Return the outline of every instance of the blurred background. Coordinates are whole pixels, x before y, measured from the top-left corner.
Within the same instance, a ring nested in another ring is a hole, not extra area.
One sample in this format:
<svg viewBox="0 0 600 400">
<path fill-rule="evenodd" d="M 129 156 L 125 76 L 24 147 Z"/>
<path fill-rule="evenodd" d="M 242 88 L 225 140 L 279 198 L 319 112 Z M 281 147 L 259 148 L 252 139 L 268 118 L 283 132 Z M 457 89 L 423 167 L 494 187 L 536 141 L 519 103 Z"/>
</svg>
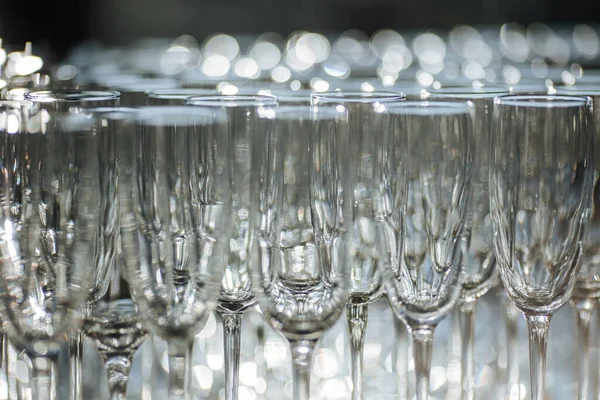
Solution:
<svg viewBox="0 0 600 400">
<path fill-rule="evenodd" d="M 508 21 L 524 24 L 539 22 L 552 24 L 595 23 L 600 19 L 600 1 L 590 0 L 409 0 L 304 0 L 283 2 L 279 0 L 222 0 L 218 1 L 198 0 L 63 0 L 59 2 L 2 0 L 0 4 L 0 37 L 8 44 L 32 41 L 37 48 L 51 48 L 60 57 L 64 57 L 73 45 L 85 39 L 97 38 L 105 44 L 124 44 L 141 37 L 174 37 L 186 33 L 200 40 L 217 31 L 232 34 L 256 34 L 269 31 L 277 32 L 285 36 L 299 29 L 324 33 L 339 33 L 351 28 L 363 30 L 368 36 L 381 27 L 405 31 L 415 29 L 448 29 L 457 24 L 484 25 L 500 25 Z"/>
</svg>

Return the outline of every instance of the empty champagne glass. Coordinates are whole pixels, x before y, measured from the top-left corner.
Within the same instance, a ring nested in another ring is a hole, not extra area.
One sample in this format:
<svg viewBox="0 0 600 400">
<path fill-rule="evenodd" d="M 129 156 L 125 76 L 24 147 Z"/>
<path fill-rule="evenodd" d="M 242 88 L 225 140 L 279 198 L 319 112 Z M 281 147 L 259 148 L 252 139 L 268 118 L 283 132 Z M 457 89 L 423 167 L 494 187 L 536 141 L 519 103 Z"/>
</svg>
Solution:
<svg viewBox="0 0 600 400">
<path fill-rule="evenodd" d="M 462 283 L 462 289 L 458 308 L 460 324 L 461 348 L 462 400 L 471 400 L 475 399 L 475 375 L 473 358 L 475 339 L 475 317 L 477 300 L 491 288 L 497 284 L 498 278 L 493 246 L 493 232 L 489 207 L 489 154 L 488 154 L 494 97 L 511 94 L 503 87 L 485 86 L 481 88 L 465 87 L 445 87 L 428 93 L 426 98 L 450 101 L 472 101 L 474 108 L 474 125 L 472 143 L 473 147 L 472 170 L 470 185 L 470 193 L 460 246 L 461 256 L 465 277 Z"/>
<path fill-rule="evenodd" d="M 569 298 L 575 283 L 583 251 L 583 242 L 591 211 L 593 182 L 593 135 L 590 129 L 590 99 L 585 97 L 525 95 L 500 97 L 495 100 L 494 123 L 490 145 L 490 206 L 494 231 L 494 244 L 503 284 L 510 298 L 525 316 L 529 332 L 531 399 L 538 400 L 544 399 L 547 335 L 551 317 Z"/>
<path fill-rule="evenodd" d="M 459 299 L 464 277 L 459 248 L 462 226 L 466 217 L 470 175 L 473 108 L 471 103 L 436 101 L 427 102 L 409 101 L 389 108 L 393 116 L 382 145 L 382 211 L 387 233 L 387 244 L 391 259 L 391 266 L 384 277 L 388 299 L 395 313 L 406 325 L 412 336 L 416 379 L 416 392 L 418 400 L 427 400 L 429 395 L 429 378 L 434 332 L 437 324 L 451 312 Z"/>
<path fill-rule="evenodd" d="M 264 132 L 265 138 L 256 144 L 264 149 L 262 158 L 256 160 L 253 188 L 258 207 L 252 253 L 252 270 L 253 288 L 265 320 L 284 335 L 290 343 L 293 373 L 293 391 L 295 400 L 308 400 L 310 396 L 310 377 L 313 351 L 317 340 L 338 320 L 348 299 L 350 285 L 349 250 L 349 229 L 343 222 L 351 219 L 351 209 L 348 167 L 349 158 L 347 153 L 351 130 L 346 111 L 325 105 L 316 105 L 311 119 L 311 107 L 306 105 L 288 106 L 278 106 L 275 115 L 275 129 Z"/>
<path fill-rule="evenodd" d="M 598 380 L 596 372 L 592 373 L 590 366 L 590 354 L 592 349 L 591 338 L 591 322 L 596 304 L 600 299 L 600 263 L 598 259 L 600 240 L 600 216 L 597 211 L 600 204 L 600 195 L 597 180 L 600 175 L 600 165 L 598 157 L 594 157 L 594 186 L 592 215 L 584 250 L 581 268 L 577 278 L 570 302 L 576 317 L 578 334 L 577 344 L 578 348 L 578 365 L 579 371 L 578 400 L 587 400 L 590 393 L 590 375 L 594 381 Z M 593 124 L 594 150 L 600 149 L 600 85 L 588 84 L 579 84 L 574 86 L 556 87 L 556 93 L 565 95 L 588 96 L 593 100 Z"/>
<path fill-rule="evenodd" d="M 3 221 L 0 231 L 1 276 L 0 283 L 0 306 L 5 330 L 13 343 L 28 354 L 32 362 L 32 394 L 34 399 L 56 399 L 56 364 L 63 335 L 78 324 L 76 313 L 85 302 L 93 270 L 100 206 L 98 144 L 89 117 L 76 109 L 64 111 L 75 98 L 90 94 L 72 93 L 70 99 L 47 93 L 31 97 L 34 102 L 27 107 L 27 130 L 8 132 L 1 141 L 6 144 L 1 177 Z M 98 95 L 97 100 L 106 98 Z"/>
<path fill-rule="evenodd" d="M 132 148 L 134 141 L 137 110 L 123 107 L 103 107 L 88 110 L 94 118 L 96 133 L 99 141 L 101 200 L 101 221 L 96 252 L 96 265 L 88 298 L 88 303 L 82 310 L 83 325 L 80 331 L 93 340 L 102 358 L 107 375 L 111 400 L 125 400 L 129 373 L 134 355 L 145 339 L 146 333 L 139 318 L 136 306 L 133 302 L 126 282 L 121 280 L 120 217 L 118 190 L 119 186 L 129 187 L 132 183 L 119 178 L 118 167 L 118 150 Z"/>
<path fill-rule="evenodd" d="M 349 170 L 352 180 L 352 185 L 349 189 L 350 199 L 353 205 L 353 213 L 349 218 L 353 225 L 352 245 L 353 251 L 350 261 L 351 280 L 350 297 L 346 309 L 346 313 L 349 333 L 353 390 L 352 399 L 359 400 L 363 399 L 363 360 L 363 348 L 368 319 L 368 306 L 382 295 L 384 287 L 381 281 L 381 267 L 387 256 L 381 223 L 381 198 L 379 189 L 382 183 L 379 171 L 379 155 L 382 146 L 383 132 L 388 122 L 386 108 L 389 104 L 404 101 L 404 96 L 396 93 L 380 92 L 341 92 L 316 94 L 315 98 L 318 104 L 326 106 L 342 106 L 351 120 L 351 136 L 348 144 Z"/>
<path fill-rule="evenodd" d="M 225 223 L 230 217 L 229 138 L 225 128 L 226 122 L 221 110 L 178 106 L 142 107 L 138 115 L 137 130 L 131 146 L 119 146 L 120 173 L 126 182 L 132 182 L 129 189 L 125 186 L 119 186 L 122 246 L 127 279 L 141 319 L 152 333 L 166 340 L 168 344 L 169 386 L 170 398 L 189 399 L 190 370 L 189 365 L 194 336 L 204 325 L 215 304 L 219 279 L 226 258 L 229 235 Z"/>
<path fill-rule="evenodd" d="M 277 102 L 273 96 L 253 95 L 236 95 L 202 96 L 192 97 L 186 101 L 186 105 L 205 107 L 225 110 L 228 119 L 227 134 L 231 139 L 231 149 L 232 206 L 231 219 L 226 222 L 230 233 L 229 256 L 222 276 L 220 293 L 217 305 L 217 310 L 221 316 L 223 324 L 226 384 L 225 395 L 227 400 L 237 400 L 240 351 L 241 320 L 243 313 L 256 304 L 252 290 L 249 268 L 250 252 L 255 204 L 252 199 L 251 194 L 253 167 L 253 145 L 261 143 L 263 133 L 271 128 L 272 121 L 261 115 L 273 113 Z"/>
</svg>

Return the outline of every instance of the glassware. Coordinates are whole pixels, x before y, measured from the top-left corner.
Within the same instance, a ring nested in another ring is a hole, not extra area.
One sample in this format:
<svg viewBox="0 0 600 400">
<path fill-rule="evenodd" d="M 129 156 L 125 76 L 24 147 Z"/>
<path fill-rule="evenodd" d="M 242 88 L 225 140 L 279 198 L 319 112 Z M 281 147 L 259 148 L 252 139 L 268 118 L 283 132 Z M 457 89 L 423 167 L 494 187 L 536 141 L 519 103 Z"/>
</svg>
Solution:
<svg viewBox="0 0 600 400">
<path fill-rule="evenodd" d="M 459 300 L 464 275 L 460 257 L 461 230 L 466 216 L 470 178 L 473 107 L 471 103 L 436 101 L 429 102 L 409 101 L 392 106 L 389 111 L 393 116 L 391 129 L 387 129 L 382 148 L 382 218 L 386 225 L 388 251 L 391 258 L 391 265 L 384 278 L 388 299 L 395 313 L 406 325 L 412 336 L 416 378 L 416 393 L 419 400 L 429 399 L 429 378 L 434 332 L 437 324 L 451 312 Z"/>
<path fill-rule="evenodd" d="M 551 317 L 569 298 L 573 289 L 583 252 L 584 238 L 591 212 L 593 181 L 593 135 L 590 128 L 590 98 L 580 97 L 531 95 L 500 97 L 495 100 L 494 123 L 490 145 L 490 205 L 494 230 L 494 245 L 503 283 L 510 298 L 526 317 L 529 334 L 530 359 L 531 399 L 538 400 L 544 399 L 545 370 L 547 335 Z"/>
<path fill-rule="evenodd" d="M 361 127 L 351 127 L 345 110 L 338 111 L 335 107 L 317 105 L 320 100 L 313 98 L 315 105 L 312 119 L 309 105 L 279 106 L 271 118 L 275 117 L 275 129 L 265 132 L 265 140 L 257 143 L 265 149 L 263 158 L 256 160 L 254 169 L 260 173 L 253 176 L 254 196 L 257 202 L 257 218 L 252 253 L 252 270 L 253 288 L 265 320 L 286 337 L 290 344 L 293 374 L 293 399 L 308 400 L 310 396 L 310 377 L 314 347 L 320 336 L 338 320 L 348 299 L 350 286 L 349 249 L 349 232 L 343 221 L 351 216 L 351 207 L 349 187 L 350 174 L 345 173 L 350 162 L 346 152 L 352 131 Z"/>
<path fill-rule="evenodd" d="M 186 99 L 196 96 L 209 95 L 216 95 L 218 94 L 217 90 L 197 88 L 179 88 L 175 89 L 169 89 L 153 90 L 146 93 L 147 101 L 148 105 L 184 105 Z"/>
<path fill-rule="evenodd" d="M 127 279 L 141 319 L 153 334 L 166 340 L 168 344 L 169 386 L 169 398 L 189 399 L 190 369 L 189 365 L 194 336 L 204 325 L 215 304 L 218 282 L 226 258 L 229 235 L 225 225 L 230 216 L 230 150 L 225 118 L 220 109 L 195 108 L 179 106 L 142 107 L 138 115 L 138 128 L 132 145 L 120 147 L 120 173 L 127 182 L 133 182 L 128 192 L 126 185 L 119 188 L 122 245 Z"/>
<path fill-rule="evenodd" d="M 252 292 L 249 268 L 251 244 L 256 205 L 251 196 L 254 150 L 254 145 L 261 142 L 262 134 L 270 129 L 273 121 L 261 115 L 273 113 L 277 102 L 273 96 L 249 95 L 229 95 L 191 97 L 186 101 L 186 105 L 205 107 L 225 110 L 228 119 L 227 134 L 230 138 L 232 147 L 230 159 L 232 195 L 232 205 L 231 218 L 227 223 L 230 234 L 229 256 L 221 281 L 221 287 L 217 308 L 223 322 L 226 386 L 226 400 L 234 400 L 238 398 L 241 321 L 243 313 L 255 305 L 256 301 Z"/>
<path fill-rule="evenodd" d="M 461 366 L 462 400 L 475 400 L 475 372 L 473 359 L 475 339 L 475 317 L 477 300 L 499 282 L 493 246 L 493 232 L 489 207 L 489 154 L 488 154 L 494 97 L 511 94 L 503 87 L 485 86 L 481 88 L 448 86 L 429 92 L 427 98 L 450 101 L 470 101 L 474 107 L 474 125 L 472 142 L 472 173 L 470 183 L 470 192 L 460 245 L 461 259 L 465 275 L 458 308 L 461 343 Z"/>
<path fill-rule="evenodd" d="M 597 180 L 600 175 L 600 164 L 595 156 L 594 163 L 594 186 L 592 215 L 583 254 L 583 259 L 580 271 L 578 275 L 570 302 L 576 317 L 578 334 L 578 367 L 579 371 L 578 400 L 585 400 L 589 398 L 590 392 L 590 375 L 595 385 L 598 380 L 597 374 L 592 372 L 590 368 L 590 353 L 592 353 L 591 332 L 591 325 L 593 314 L 600 297 L 600 262 L 598 262 L 598 247 L 600 243 L 600 216 L 596 211 L 600 203 L 600 193 L 598 193 Z M 555 88 L 555 92 L 560 95 L 590 96 L 593 103 L 593 122 L 592 129 L 594 146 L 595 150 L 600 149 L 600 84 L 578 84 L 574 86 L 559 86 Z"/>
<path fill-rule="evenodd" d="M 27 130 L 9 132 L 4 138 L 2 197 L 3 219 L 0 243 L 2 262 L 0 285 L 0 305 L 5 331 L 18 348 L 25 350 L 32 362 L 32 394 L 35 399 L 56 399 L 56 362 L 63 335 L 78 324 L 76 312 L 85 301 L 92 272 L 94 248 L 96 244 L 100 197 L 98 145 L 90 120 L 72 104 L 79 105 L 82 98 L 100 100 L 118 99 L 118 95 L 83 92 L 60 93 L 56 92 L 46 92 L 27 97 L 34 101 L 27 106 Z"/>
<path fill-rule="evenodd" d="M 353 205 L 353 214 L 348 217 L 353 224 L 351 266 L 350 298 L 347 305 L 346 312 L 350 342 L 351 365 L 353 388 L 352 400 L 362 400 L 363 350 L 368 318 L 368 305 L 378 299 L 385 289 L 381 281 L 381 267 L 387 255 L 381 221 L 381 198 L 379 189 L 382 184 L 381 177 L 378 173 L 384 128 L 388 120 L 385 108 L 390 104 L 405 101 L 402 94 L 383 92 L 340 92 L 314 94 L 315 105 L 343 107 L 351 120 L 349 127 L 351 136 L 348 144 L 349 170 L 352 180 L 350 191 L 350 200 Z"/>
</svg>

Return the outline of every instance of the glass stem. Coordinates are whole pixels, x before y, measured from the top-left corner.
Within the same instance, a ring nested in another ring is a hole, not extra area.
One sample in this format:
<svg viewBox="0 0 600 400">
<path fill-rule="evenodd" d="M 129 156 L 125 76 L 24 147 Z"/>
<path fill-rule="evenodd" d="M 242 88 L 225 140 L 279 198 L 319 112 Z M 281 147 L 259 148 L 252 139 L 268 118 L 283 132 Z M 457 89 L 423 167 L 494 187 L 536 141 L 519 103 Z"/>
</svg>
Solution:
<svg viewBox="0 0 600 400">
<path fill-rule="evenodd" d="M 429 384 L 431 364 L 434 332 L 435 327 L 431 326 L 421 327 L 415 328 L 411 328 L 411 332 L 413 343 L 414 365 L 416 377 L 416 396 L 417 400 L 427 400 L 429 397 Z"/>
<path fill-rule="evenodd" d="M 111 400 L 125 400 L 126 398 L 127 386 L 134 353 L 125 353 L 121 354 L 114 354 L 107 357 L 103 357 L 104 364 L 107 375 L 110 395 Z"/>
<path fill-rule="evenodd" d="M 520 393 L 521 388 L 520 381 L 519 351 L 518 330 L 518 320 L 520 312 L 509 300 L 507 305 L 507 311 L 505 315 L 507 364 L 507 385 L 508 397 L 519 399 L 521 398 Z"/>
<path fill-rule="evenodd" d="M 398 385 L 397 383 L 398 400 L 408 400 L 409 396 L 409 385 L 408 372 L 410 361 L 410 348 L 409 334 L 405 324 L 398 318 L 394 316 L 394 324 L 396 343 L 393 348 L 394 353 L 393 358 L 395 362 L 396 373 Z"/>
<path fill-rule="evenodd" d="M 290 345 L 292 358 L 293 376 L 293 384 L 294 400 L 309 400 L 310 396 L 310 380 L 314 348 L 316 344 L 316 340 L 297 340 L 295 341 L 290 341 Z"/>
<path fill-rule="evenodd" d="M 529 352 L 531 396 L 531 400 L 543 400 L 545 383 L 546 354 L 547 346 L 547 339 L 551 316 L 549 315 L 525 314 L 529 335 Z"/>
<path fill-rule="evenodd" d="M 600 400 L 600 353 L 598 350 L 593 352 L 593 358 L 591 378 L 590 386 L 591 386 L 593 393 L 593 399 Z M 600 312 L 596 312 L 592 314 L 595 315 L 595 325 L 592 336 L 593 347 L 597 347 L 600 339 Z M 600 308 L 600 300 L 595 298 L 595 308 L 598 309 Z"/>
<path fill-rule="evenodd" d="M 8 339 L 6 335 L 3 331 L 0 331 L 0 349 L 1 353 L 0 358 L 2 373 L 2 379 L 5 381 L 6 389 L 3 393 L 0 393 L 3 398 L 10 399 L 9 395 L 10 395 L 9 369 L 9 356 Z"/>
<path fill-rule="evenodd" d="M 571 301 L 571 305 L 574 310 L 577 328 L 578 372 L 578 400 L 588 400 L 589 396 L 590 357 L 591 347 L 591 340 L 590 336 L 591 330 L 591 321 L 594 309 L 594 301 L 590 299 L 579 299 Z"/>
<path fill-rule="evenodd" d="M 363 355 L 364 341 L 368 319 L 368 303 L 362 303 L 358 304 L 354 303 L 348 303 L 346 312 L 349 335 L 350 342 L 351 364 L 353 390 L 352 393 L 352 400 L 363 400 Z"/>
<path fill-rule="evenodd" d="M 462 350 L 461 355 L 462 359 L 461 362 L 462 400 L 474 400 L 475 396 L 474 373 L 474 355 L 475 333 L 475 323 L 476 299 L 470 299 L 462 302 L 459 308 L 460 327 L 461 335 L 461 344 Z"/>
<path fill-rule="evenodd" d="M 168 342 L 169 383 L 169 398 L 172 400 L 188 400 L 191 375 L 191 358 L 193 343 L 193 339 L 184 339 L 182 340 L 172 340 Z"/>
<path fill-rule="evenodd" d="M 69 396 L 70 400 L 82 400 L 82 384 L 83 386 L 82 369 L 83 343 L 84 338 L 83 334 L 79 329 L 69 335 L 69 361 L 70 375 Z"/>
<path fill-rule="evenodd" d="M 225 400 L 238 400 L 240 349 L 241 322 L 242 318 L 242 313 L 222 313 L 224 341 L 225 370 L 226 384 Z"/>
<path fill-rule="evenodd" d="M 31 369 L 32 379 L 31 384 L 33 399 L 38 400 L 56 400 L 57 388 L 57 377 L 56 373 L 57 369 L 58 355 L 48 356 L 37 356 L 31 355 L 30 357 L 32 364 L 32 371 Z"/>
</svg>

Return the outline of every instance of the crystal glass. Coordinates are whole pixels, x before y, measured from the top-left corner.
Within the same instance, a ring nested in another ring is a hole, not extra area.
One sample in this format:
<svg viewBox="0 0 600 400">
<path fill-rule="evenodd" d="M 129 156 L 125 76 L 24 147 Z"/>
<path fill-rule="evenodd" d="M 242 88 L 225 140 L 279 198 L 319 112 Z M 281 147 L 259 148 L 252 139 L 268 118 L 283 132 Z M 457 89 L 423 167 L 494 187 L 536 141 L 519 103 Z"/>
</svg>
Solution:
<svg viewBox="0 0 600 400">
<path fill-rule="evenodd" d="M 271 116 L 275 118 L 275 129 L 266 133 L 266 141 L 259 143 L 266 150 L 262 158 L 257 160 L 254 168 L 260 172 L 253 180 L 254 195 L 258 205 L 252 256 L 252 280 L 259 307 L 268 323 L 284 335 L 290 343 L 293 373 L 293 399 L 308 400 L 310 396 L 310 377 L 313 353 L 316 342 L 339 318 L 348 299 L 350 286 L 349 249 L 350 232 L 344 222 L 351 214 L 350 191 L 341 188 L 349 188 L 350 174 L 346 174 L 349 159 L 346 152 L 352 130 L 346 112 L 329 106 L 315 106 L 311 119 L 311 107 L 306 105 L 294 106 L 283 105 Z"/>
<path fill-rule="evenodd" d="M 493 101 L 495 97 L 510 94 L 508 90 L 502 87 L 486 86 L 480 88 L 447 86 L 436 90 L 431 90 L 426 97 L 431 99 L 462 102 L 469 101 L 474 105 L 474 125 L 472 133 L 472 172 L 470 184 L 470 192 L 460 245 L 461 259 L 465 276 L 463 282 L 458 310 L 461 346 L 461 387 L 463 400 L 475 400 L 474 346 L 475 342 L 475 317 L 477 300 L 499 282 L 493 246 L 493 232 L 489 207 L 489 157 L 488 153 L 493 109 Z"/>
<path fill-rule="evenodd" d="M 236 95 L 202 96 L 192 97 L 186 101 L 186 105 L 224 110 L 228 118 L 227 134 L 230 138 L 232 151 L 230 158 L 232 197 L 232 205 L 231 218 L 226 222 L 230 235 L 228 258 L 221 280 L 221 288 L 217 306 L 217 310 L 221 316 L 223 324 L 225 359 L 226 391 L 226 400 L 237 400 L 238 393 L 241 323 L 243 313 L 255 305 L 255 299 L 252 292 L 249 268 L 250 258 L 250 246 L 252 238 L 256 204 L 251 195 L 254 155 L 255 145 L 264 143 L 263 136 L 265 132 L 271 129 L 272 120 L 262 116 L 272 114 L 277 103 L 273 96 L 253 95 Z"/>
<path fill-rule="evenodd" d="M 140 316 L 146 328 L 168 342 L 169 388 L 170 398 L 189 399 L 190 357 L 194 335 L 199 332 L 215 305 L 219 278 L 226 261 L 229 234 L 225 224 L 230 218 L 230 150 L 225 117 L 220 109 L 212 109 L 177 106 L 158 106 L 140 108 L 135 136 L 131 145 L 119 147 L 120 175 L 128 182 L 132 182 L 128 191 L 126 186 L 119 187 L 122 245 L 127 279 Z"/>
<path fill-rule="evenodd" d="M 99 177 L 98 140 L 93 133 L 91 121 L 83 113 L 59 111 L 70 101 L 48 96 L 46 102 L 33 102 L 27 108 L 27 129 L 19 131 L 6 130 L 3 140 L 2 195 L 3 222 L 0 231 L 0 312 L 3 317 L 3 326 L 13 344 L 27 353 L 32 362 L 32 394 L 34 399 L 56 399 L 56 364 L 63 335 L 77 326 L 76 312 L 85 302 L 93 270 L 95 245 L 97 240 L 100 190 Z"/>
<path fill-rule="evenodd" d="M 600 216 L 596 211 L 600 204 L 600 187 L 597 187 L 597 180 L 600 175 L 600 164 L 596 156 L 594 162 L 594 186 L 592 215 L 587 238 L 585 243 L 582 263 L 570 302 L 576 317 L 578 333 L 578 361 L 579 375 L 578 396 L 579 400 L 587 400 L 591 392 L 590 385 L 590 376 L 594 385 L 598 384 L 597 372 L 592 373 L 590 366 L 590 353 L 592 353 L 591 325 L 593 313 L 600 298 L 600 260 L 598 260 L 598 249 L 600 245 Z M 593 131 L 594 150 L 600 149 L 600 84 L 578 84 L 574 86 L 556 87 L 556 94 L 566 95 L 587 96 L 591 98 L 593 103 Z"/>
<path fill-rule="evenodd" d="M 382 149 L 382 218 L 385 223 L 387 249 L 390 254 L 391 265 L 384 277 L 388 299 L 395 313 L 406 325 L 412 336 L 416 379 L 416 392 L 418 400 L 426 400 L 429 395 L 429 378 L 434 332 L 439 322 L 451 312 L 459 300 L 464 276 L 460 255 L 461 230 L 465 220 L 468 201 L 471 163 L 473 104 L 442 101 L 408 101 L 390 107 L 391 125 L 385 132 Z"/>
<path fill-rule="evenodd" d="M 167 89 L 153 90 L 146 93 L 146 101 L 148 105 L 183 105 L 188 98 L 196 96 L 209 95 L 216 95 L 218 94 L 217 90 L 197 88 L 179 88 L 175 89 Z"/>
<path fill-rule="evenodd" d="M 348 144 L 349 170 L 352 180 L 349 192 L 350 200 L 353 205 L 353 213 L 348 217 L 353 225 L 351 242 L 353 251 L 350 261 L 351 284 L 350 289 L 350 297 L 346 310 L 351 352 L 351 366 L 353 386 L 352 400 L 362 400 L 363 350 L 368 318 L 368 305 L 378 299 L 385 289 L 381 281 L 381 269 L 387 255 L 380 212 L 382 198 L 379 189 L 382 184 L 380 171 L 380 161 L 379 154 L 383 145 L 383 132 L 389 120 L 386 112 L 388 105 L 404 101 L 403 94 L 383 92 L 347 92 L 341 91 L 314 94 L 314 104 L 318 105 L 343 108 L 352 122 L 348 124 L 350 131 L 350 140 Z"/>
<path fill-rule="evenodd" d="M 590 126 L 590 98 L 582 97 L 526 95 L 502 97 L 495 99 L 494 122 L 490 144 L 490 206 L 494 231 L 494 245 L 503 283 L 510 298 L 525 316 L 529 333 L 531 398 L 537 400 L 544 399 L 544 390 L 547 335 L 551 317 L 569 298 L 574 287 L 583 253 L 584 239 L 591 212 L 593 181 L 593 136 Z"/>
</svg>

